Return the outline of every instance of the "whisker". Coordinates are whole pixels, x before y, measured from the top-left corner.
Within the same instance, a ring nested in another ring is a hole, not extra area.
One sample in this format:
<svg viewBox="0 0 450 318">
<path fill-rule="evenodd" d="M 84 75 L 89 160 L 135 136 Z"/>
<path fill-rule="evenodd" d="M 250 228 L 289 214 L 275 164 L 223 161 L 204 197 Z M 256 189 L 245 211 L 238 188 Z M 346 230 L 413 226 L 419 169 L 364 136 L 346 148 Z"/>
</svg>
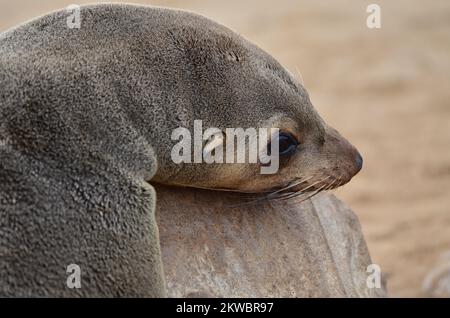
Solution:
<svg viewBox="0 0 450 318">
<path fill-rule="evenodd" d="M 297 66 L 295 68 L 299 78 L 300 83 L 304 86 L 304 82 L 303 77 L 300 72 Z"/>
<path fill-rule="evenodd" d="M 307 181 L 314 177 L 312 176 L 310 177 L 305 179 L 301 179 L 292 184 L 288 184 L 287 186 L 272 192 L 266 191 L 269 192 L 267 195 L 261 194 L 257 196 L 252 197 L 257 199 L 246 202 L 247 203 L 257 202 L 263 200 L 261 199 L 267 198 L 267 200 L 270 200 L 275 199 L 283 195 L 285 195 L 285 193 L 284 193 L 279 196 L 275 195 L 277 194 L 285 191 L 297 185 Z M 289 195 L 293 192 L 288 192 Z"/>
<path fill-rule="evenodd" d="M 342 186 L 343 184 L 343 182 L 341 180 L 343 176 L 342 173 L 339 178 L 339 186 Z"/>
<path fill-rule="evenodd" d="M 330 178 L 330 176 L 327 176 L 327 177 L 312 184 L 307 187 L 306 188 L 299 191 L 293 193 L 287 196 L 282 198 L 284 201 L 284 199 L 288 199 L 296 197 L 300 195 L 305 194 L 305 191 L 326 180 Z"/>
<path fill-rule="evenodd" d="M 311 176 L 307 178 L 303 178 L 285 187 L 275 191 L 267 195 L 257 198 L 257 199 L 232 205 L 228 205 L 226 206 L 231 208 L 235 207 L 239 207 L 242 206 L 249 205 L 265 201 L 277 200 L 282 199 L 285 195 L 290 195 L 297 192 L 293 192 L 283 193 L 282 192 L 294 187 L 313 178 L 313 176 Z"/>
<path fill-rule="evenodd" d="M 336 183 L 339 187 L 342 176 L 341 174 L 338 179 L 329 176 L 317 181 L 303 189 L 298 191 L 286 191 L 300 184 L 308 181 L 314 177 L 312 176 L 305 178 L 301 178 L 294 182 L 282 188 L 261 197 L 249 201 L 227 206 L 231 208 L 254 204 L 265 201 L 281 200 L 285 200 L 295 198 L 306 194 L 306 191 L 310 189 L 316 185 L 321 183 L 331 178 L 333 178 L 333 181 L 329 183 L 323 185 L 317 189 L 310 195 L 300 200 L 298 203 L 300 203 L 313 197 L 319 193 L 323 191 L 327 191 L 333 188 Z"/>
<path fill-rule="evenodd" d="M 314 193 L 307 197 L 303 199 L 298 202 L 295 202 L 298 204 L 303 202 L 309 199 L 310 199 L 315 196 L 321 192 L 322 192 L 326 185 L 323 185 L 323 186 L 316 190 Z"/>
<path fill-rule="evenodd" d="M 300 181 L 298 181 L 283 188 L 271 193 L 268 195 L 269 197 L 281 192 L 285 191 L 296 186 L 313 178 L 313 176 L 312 176 L 305 179 L 300 179 Z"/>
<path fill-rule="evenodd" d="M 341 178 L 342 178 L 342 175 L 340 175 L 339 178 L 336 179 L 337 183 L 336 181 L 336 186 L 333 188 L 330 187 L 330 188 L 325 191 L 329 191 L 329 192 L 334 194 L 338 187 L 339 187 Z"/>
<path fill-rule="evenodd" d="M 337 185 L 334 190 L 336 194 L 340 189 L 339 187 L 342 186 L 343 183 L 342 180 L 343 175 L 340 175 L 339 179 L 338 177 L 338 181 Z"/>
<path fill-rule="evenodd" d="M 337 180 L 335 177 L 334 180 L 332 183 L 330 183 L 328 187 L 324 189 L 324 191 L 328 191 L 328 190 L 332 189 Z"/>
<path fill-rule="evenodd" d="M 259 199 L 249 201 L 245 202 L 243 202 L 236 204 L 225 205 L 226 207 L 231 208 L 239 207 L 253 204 L 264 201 L 268 201 L 269 200 L 266 196 L 263 197 Z"/>
</svg>

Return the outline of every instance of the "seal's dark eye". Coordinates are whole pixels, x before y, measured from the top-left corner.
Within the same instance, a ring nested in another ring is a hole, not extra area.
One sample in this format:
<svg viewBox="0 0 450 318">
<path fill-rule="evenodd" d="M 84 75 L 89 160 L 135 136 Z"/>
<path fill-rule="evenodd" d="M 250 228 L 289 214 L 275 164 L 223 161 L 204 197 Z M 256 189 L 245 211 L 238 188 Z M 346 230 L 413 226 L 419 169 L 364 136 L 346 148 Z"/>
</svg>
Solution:
<svg viewBox="0 0 450 318">
<path fill-rule="evenodd" d="M 279 155 L 289 155 L 293 153 L 297 147 L 298 143 L 294 137 L 290 134 L 289 133 L 281 132 L 279 135 Z"/>
<path fill-rule="evenodd" d="M 279 150 L 279 155 L 281 156 L 285 156 L 290 155 L 295 152 L 296 148 L 297 148 L 298 144 L 297 140 L 290 134 L 285 132 L 280 132 L 278 136 Z M 271 150 L 272 144 L 270 144 L 268 149 L 269 155 L 271 154 Z"/>
</svg>

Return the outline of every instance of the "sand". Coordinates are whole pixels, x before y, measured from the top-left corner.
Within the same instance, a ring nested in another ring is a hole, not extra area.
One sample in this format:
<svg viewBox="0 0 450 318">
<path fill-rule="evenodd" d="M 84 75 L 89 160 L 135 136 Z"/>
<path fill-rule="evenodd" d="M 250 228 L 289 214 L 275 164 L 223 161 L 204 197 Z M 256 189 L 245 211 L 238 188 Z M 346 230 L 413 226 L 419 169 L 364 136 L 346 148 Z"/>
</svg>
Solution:
<svg viewBox="0 0 450 318">
<path fill-rule="evenodd" d="M 360 219 L 373 260 L 380 265 L 386 278 L 391 296 L 422 297 L 421 287 L 424 277 L 442 253 L 450 250 L 450 44 L 450 2 L 445 0 L 428 2 L 418 0 L 388 1 L 316 1 L 234 1 L 140 1 L 144 3 L 188 9 L 210 17 L 236 30 L 272 54 L 294 74 L 303 79 L 315 106 L 327 122 L 336 128 L 361 150 L 365 160 L 362 172 L 336 194 L 354 209 Z M 0 0 L 0 31 L 38 15 L 68 5 L 72 1 L 40 0 L 18 0 L 12 1 Z M 366 25 L 366 6 L 373 2 L 381 5 L 382 29 L 369 29 Z M 76 1 L 82 3 L 93 1 Z"/>
</svg>

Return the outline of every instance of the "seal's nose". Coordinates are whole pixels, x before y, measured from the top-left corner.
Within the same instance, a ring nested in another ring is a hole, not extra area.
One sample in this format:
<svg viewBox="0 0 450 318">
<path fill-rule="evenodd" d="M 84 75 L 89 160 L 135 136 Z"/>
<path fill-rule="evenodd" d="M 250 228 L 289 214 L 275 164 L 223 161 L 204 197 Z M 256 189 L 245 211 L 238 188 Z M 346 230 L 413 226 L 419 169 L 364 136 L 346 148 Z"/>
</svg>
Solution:
<svg viewBox="0 0 450 318">
<path fill-rule="evenodd" d="M 357 172 L 358 172 L 362 169 L 363 165 L 363 159 L 359 152 L 356 151 L 355 161 L 356 169 L 357 167 Z"/>
</svg>

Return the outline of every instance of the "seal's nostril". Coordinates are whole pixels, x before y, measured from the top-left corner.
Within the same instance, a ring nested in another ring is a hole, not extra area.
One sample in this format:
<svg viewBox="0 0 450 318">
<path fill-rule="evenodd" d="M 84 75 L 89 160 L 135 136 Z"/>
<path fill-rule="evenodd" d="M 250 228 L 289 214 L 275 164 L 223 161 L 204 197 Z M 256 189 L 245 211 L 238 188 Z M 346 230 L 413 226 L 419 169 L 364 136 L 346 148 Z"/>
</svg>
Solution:
<svg viewBox="0 0 450 318">
<path fill-rule="evenodd" d="M 363 163 L 363 159 L 361 155 L 357 152 L 356 155 L 355 159 L 355 163 L 357 168 L 357 172 L 358 172 L 362 169 Z"/>
</svg>

